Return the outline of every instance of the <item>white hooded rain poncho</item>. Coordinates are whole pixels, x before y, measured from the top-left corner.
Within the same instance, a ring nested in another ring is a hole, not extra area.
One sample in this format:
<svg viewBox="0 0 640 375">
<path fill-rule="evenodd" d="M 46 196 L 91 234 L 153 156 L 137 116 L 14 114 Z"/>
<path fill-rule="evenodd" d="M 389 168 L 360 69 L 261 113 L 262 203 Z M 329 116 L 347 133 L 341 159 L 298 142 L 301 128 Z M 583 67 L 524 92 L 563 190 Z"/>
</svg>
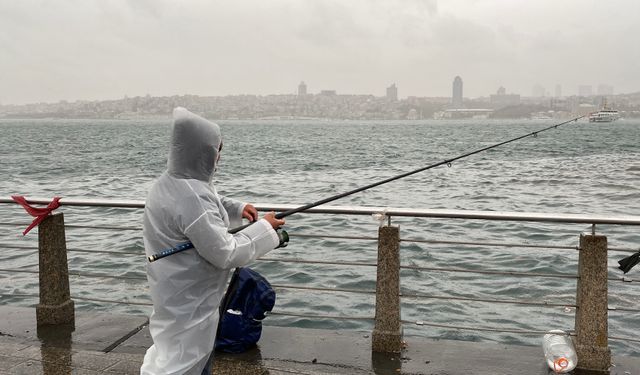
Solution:
<svg viewBox="0 0 640 375">
<path fill-rule="evenodd" d="M 247 264 L 278 246 L 278 234 L 264 218 L 232 236 L 227 229 L 240 225 L 245 204 L 219 195 L 211 183 L 222 141 L 219 126 L 182 108 L 176 108 L 173 113 L 174 123 L 167 169 L 153 185 L 146 200 L 143 231 L 146 256 L 190 241 L 196 247 L 146 265 L 153 306 L 149 327 L 154 344 L 147 350 L 140 374 L 189 374 L 200 375 L 213 349 L 219 316 L 218 307 L 225 292 L 230 270 Z"/>
</svg>

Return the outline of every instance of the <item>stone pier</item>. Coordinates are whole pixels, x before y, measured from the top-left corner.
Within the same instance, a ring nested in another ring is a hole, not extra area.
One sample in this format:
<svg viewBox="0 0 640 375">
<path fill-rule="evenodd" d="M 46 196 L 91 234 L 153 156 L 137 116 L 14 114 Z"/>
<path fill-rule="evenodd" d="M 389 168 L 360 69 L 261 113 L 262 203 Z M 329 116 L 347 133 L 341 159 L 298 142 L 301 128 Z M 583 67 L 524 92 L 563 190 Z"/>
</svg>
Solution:
<svg viewBox="0 0 640 375">
<path fill-rule="evenodd" d="M 375 326 L 372 337 L 372 350 L 376 352 L 399 353 L 402 349 L 402 341 L 403 333 L 400 318 L 400 285 L 399 226 L 381 226 L 378 232 L 378 261 L 377 270 Z"/>
<path fill-rule="evenodd" d="M 65 236 L 64 219 L 62 212 L 49 216 L 38 225 L 39 245 L 39 285 L 40 301 L 36 308 L 37 322 L 38 326 L 58 324 L 74 325 L 75 316 L 74 309 L 74 303 L 70 297 L 66 242 Z"/>
<path fill-rule="evenodd" d="M 575 316 L 575 329 L 576 333 L 575 344 L 578 357 L 578 369 L 596 371 L 607 373 L 611 364 L 611 352 L 608 345 L 608 302 L 607 297 L 608 293 L 607 254 L 607 236 L 580 234 L 580 248 L 578 272 L 579 276 L 577 287 L 576 303 L 578 307 Z"/>
</svg>

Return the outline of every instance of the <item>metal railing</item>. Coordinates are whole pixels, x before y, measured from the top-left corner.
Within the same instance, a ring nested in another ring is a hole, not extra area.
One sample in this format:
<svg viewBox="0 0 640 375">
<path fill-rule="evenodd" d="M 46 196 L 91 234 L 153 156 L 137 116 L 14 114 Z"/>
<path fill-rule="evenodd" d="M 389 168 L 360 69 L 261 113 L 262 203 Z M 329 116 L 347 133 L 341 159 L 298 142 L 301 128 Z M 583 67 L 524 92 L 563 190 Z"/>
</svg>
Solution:
<svg viewBox="0 0 640 375">
<path fill-rule="evenodd" d="M 627 248 L 607 248 L 606 237 L 595 235 L 597 225 L 640 226 L 640 216 L 609 216 L 446 210 L 425 210 L 377 207 L 321 206 L 308 210 L 304 214 L 355 215 L 377 215 L 381 225 L 378 236 L 363 236 L 307 233 L 291 233 L 291 238 L 372 241 L 378 242 L 378 262 L 311 260 L 273 256 L 260 258 L 260 262 L 292 263 L 322 266 L 377 268 L 378 281 L 376 290 L 368 289 L 273 284 L 276 290 L 310 291 L 326 293 L 352 293 L 376 296 L 375 316 L 348 316 L 298 313 L 294 311 L 274 311 L 273 315 L 317 319 L 366 320 L 375 322 L 373 350 L 398 352 L 401 348 L 402 325 L 423 326 L 447 329 L 539 335 L 545 331 L 496 327 L 484 327 L 446 324 L 419 320 L 401 319 L 400 300 L 443 300 L 459 302 L 524 305 L 556 308 L 563 307 L 578 310 L 590 303 L 595 304 L 587 316 L 576 313 L 575 333 L 578 344 L 603 353 L 596 366 L 602 366 L 607 360 L 608 345 L 596 347 L 587 341 L 593 332 L 594 320 L 599 334 L 608 332 L 607 311 L 640 313 L 638 308 L 623 306 L 612 306 L 607 303 L 607 287 L 599 301 L 588 301 L 594 290 L 600 289 L 610 281 L 622 281 L 626 284 L 638 284 L 629 277 L 607 277 L 607 251 L 630 253 L 638 250 Z M 400 244 L 406 244 L 517 248 L 543 250 L 564 250 L 577 251 L 580 255 L 579 273 L 585 267 L 598 267 L 601 276 L 592 280 L 590 276 L 592 270 L 583 274 L 507 271 L 495 269 L 469 269 L 457 267 L 437 267 L 399 263 Z M 401 271 L 454 273 L 516 277 L 535 277 L 577 280 L 577 302 L 569 303 L 503 298 L 490 298 L 470 296 L 436 295 L 413 291 L 400 291 L 400 275 Z M 573 246 L 494 241 L 444 240 L 400 237 L 398 228 L 391 225 L 392 218 L 411 218 L 477 220 L 483 221 L 587 224 L 591 226 L 591 233 L 581 235 L 581 245 Z M 68 199 L 60 199 L 60 206 L 126 208 L 139 209 L 144 207 L 144 202 L 128 200 Z M 55 301 L 59 306 L 69 300 L 149 306 L 150 302 L 62 295 L 63 299 Z M 66 270 L 66 277 L 78 277 L 146 281 L 146 277 L 131 275 L 121 275 L 117 276 L 100 273 L 79 272 Z M 125 231 L 142 231 L 140 226 L 69 224 L 63 224 L 62 228 Z M 142 252 L 68 248 L 64 251 L 139 256 L 143 256 Z M 256 208 L 261 211 L 284 211 L 297 207 L 293 205 L 258 204 Z M 1 273 L 39 274 L 34 264 L 29 267 L 18 269 L 0 268 Z M 33 251 L 42 254 L 42 240 L 39 247 L 0 243 L 0 247 Z M 0 226 L 25 226 L 30 224 L 24 221 L 1 222 Z M 29 198 L 30 204 L 47 204 L 51 200 L 46 198 Z M 610 340 L 640 341 L 631 337 L 608 336 Z M 36 298 L 35 294 L 14 294 L 1 296 Z M 10 198 L 0 197 L 0 203 L 14 203 Z M 588 250 L 599 256 L 582 256 Z M 48 287 L 41 282 L 41 305 L 47 305 L 42 302 L 42 288 Z M 389 283 L 389 273 L 395 274 L 393 282 Z M 599 264 L 590 259 L 599 257 Z"/>
</svg>

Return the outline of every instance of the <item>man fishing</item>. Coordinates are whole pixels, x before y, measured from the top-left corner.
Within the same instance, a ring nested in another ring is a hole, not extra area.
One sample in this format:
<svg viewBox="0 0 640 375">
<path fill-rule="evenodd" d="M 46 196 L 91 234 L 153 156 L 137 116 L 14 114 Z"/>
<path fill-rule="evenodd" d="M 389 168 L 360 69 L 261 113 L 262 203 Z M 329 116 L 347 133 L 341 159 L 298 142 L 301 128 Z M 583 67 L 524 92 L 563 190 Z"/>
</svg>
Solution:
<svg viewBox="0 0 640 375">
<path fill-rule="evenodd" d="M 217 125 L 182 108 L 176 108 L 173 113 L 174 123 L 167 169 L 153 185 L 146 200 L 143 230 L 145 250 L 148 257 L 160 249 L 172 248 L 179 244 L 190 242 L 196 251 L 186 251 L 161 261 L 147 264 L 147 275 L 153 302 L 149 325 L 154 344 L 146 351 L 140 374 L 210 374 L 216 331 L 219 319 L 218 308 L 225 291 L 230 270 L 245 265 L 280 245 L 280 241 L 276 230 L 286 222 L 274 217 L 274 213 L 268 213 L 260 220 L 254 206 L 218 195 L 211 182 L 219 161 L 222 144 L 221 132 Z M 239 226 L 243 217 L 256 223 L 234 234 L 228 233 L 229 228 Z"/>
</svg>

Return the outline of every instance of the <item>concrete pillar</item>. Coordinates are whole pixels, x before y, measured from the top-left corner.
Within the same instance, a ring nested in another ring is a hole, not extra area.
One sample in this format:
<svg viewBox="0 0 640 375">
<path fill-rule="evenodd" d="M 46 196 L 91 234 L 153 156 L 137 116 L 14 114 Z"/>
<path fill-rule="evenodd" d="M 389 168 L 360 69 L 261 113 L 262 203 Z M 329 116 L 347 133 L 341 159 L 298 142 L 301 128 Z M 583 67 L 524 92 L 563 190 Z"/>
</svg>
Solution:
<svg viewBox="0 0 640 375">
<path fill-rule="evenodd" d="M 608 293 L 607 268 L 607 236 L 581 234 L 580 239 L 579 267 L 578 272 L 579 277 L 577 286 L 575 324 L 576 339 L 575 344 L 578 357 L 577 369 L 607 372 L 611 364 L 611 352 L 608 346 L 608 302 L 607 297 Z"/>
<path fill-rule="evenodd" d="M 37 325 L 60 324 L 67 324 L 74 325 L 75 318 L 74 311 L 74 303 L 70 298 L 66 243 L 63 213 L 48 216 L 38 227 L 39 241 L 39 278 L 40 302 L 36 308 Z"/>
<path fill-rule="evenodd" d="M 72 367 L 74 365 L 72 355 L 72 335 L 75 328 L 69 324 L 62 324 L 60 325 L 44 325 L 38 326 L 37 332 L 37 336 L 40 342 L 40 356 L 42 368 L 41 373 L 47 375 L 51 374 L 60 375 L 71 375 L 76 373 Z"/>
<path fill-rule="evenodd" d="M 383 226 L 379 228 L 376 298 L 375 327 L 372 336 L 372 350 L 376 352 L 399 353 L 402 349 L 402 339 L 403 333 L 400 318 L 400 283 L 399 230 L 398 226 Z"/>
</svg>

